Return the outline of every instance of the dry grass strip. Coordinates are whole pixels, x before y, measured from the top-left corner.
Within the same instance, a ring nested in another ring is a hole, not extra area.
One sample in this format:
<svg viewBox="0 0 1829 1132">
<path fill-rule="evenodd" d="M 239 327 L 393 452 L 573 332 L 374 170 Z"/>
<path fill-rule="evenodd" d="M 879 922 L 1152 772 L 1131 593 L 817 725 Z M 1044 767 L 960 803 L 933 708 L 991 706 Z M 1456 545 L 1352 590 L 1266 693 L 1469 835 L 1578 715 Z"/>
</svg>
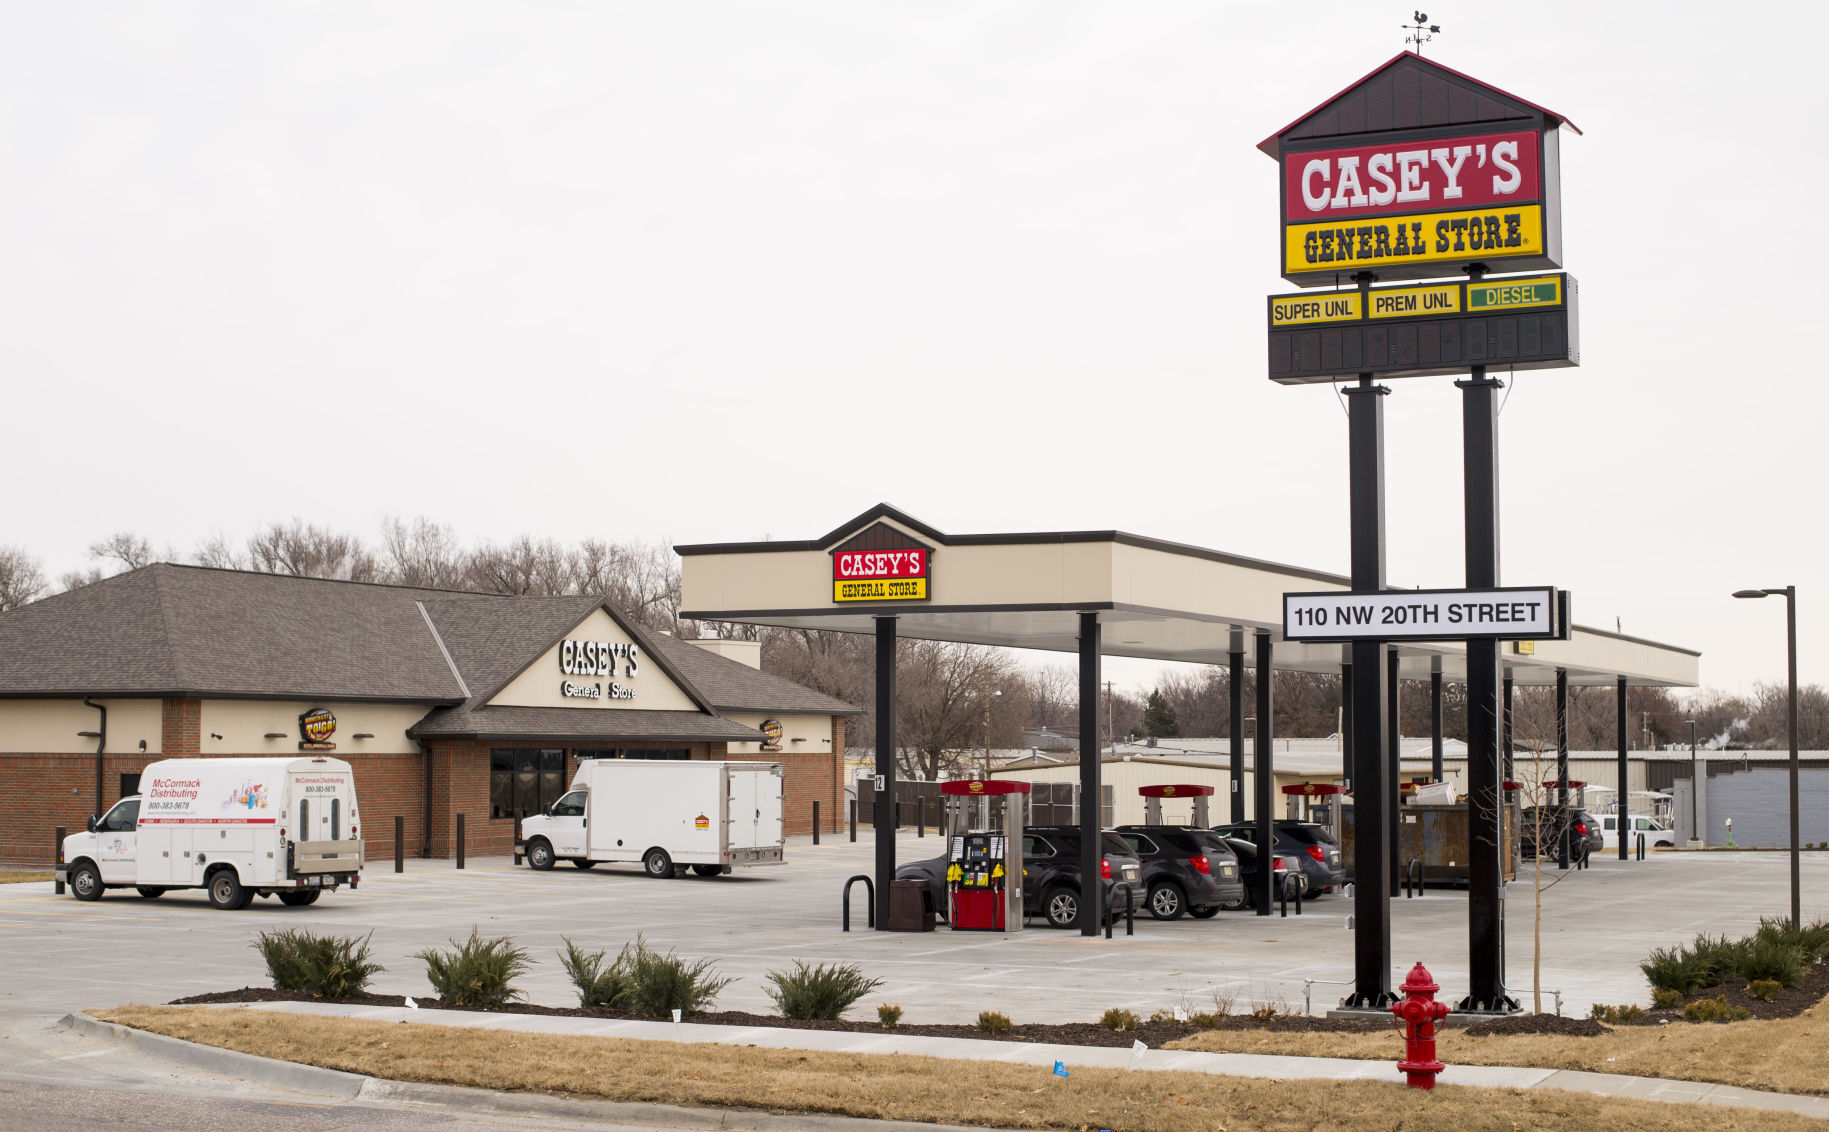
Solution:
<svg viewBox="0 0 1829 1132">
<path fill-rule="evenodd" d="M 37 882 L 52 881 L 54 877 L 52 871 L 20 870 L 0 870 L 0 884 Z"/>
<path fill-rule="evenodd" d="M 1107 1128 L 1119 1132 L 1211 1132 L 1228 1129 L 1400 1128 L 1453 1127 L 1459 1132 L 1552 1128 L 1662 1131 L 1680 1120 L 1686 1129 L 1823 1129 L 1826 1123 L 1784 1114 L 1703 1105 L 1683 1107 L 1549 1090 L 1513 1090 L 1444 1086 L 1429 1094 L 1393 1083 L 1338 1081 L 1273 1081 L 1190 1073 L 1073 1068 L 1070 1079 L 1057 1078 L 1044 1068 L 893 1055 L 867 1055 L 532 1034 L 235 1009 L 129 1006 L 96 1015 L 113 1022 L 219 1047 L 397 1080 L 638 1102 L 730 1107 L 1016 1128 L 1059 1129 Z"/>
<path fill-rule="evenodd" d="M 1540 1035 L 1472 1037 L 1450 1028 L 1438 1040 L 1438 1057 L 1450 1064 L 1522 1066 L 1614 1073 L 1725 1084 L 1785 1093 L 1829 1095 L 1829 1006 L 1821 1003 L 1795 1018 L 1719 1024 L 1680 1024 L 1621 1027 L 1604 1036 L 1588 1038 Z M 1174 1042 L 1171 1047 L 1205 1051 L 1323 1056 L 1395 1061 L 1401 1055 L 1402 1041 L 1394 1027 L 1390 1034 L 1276 1033 L 1265 1031 L 1214 1031 Z"/>
</svg>

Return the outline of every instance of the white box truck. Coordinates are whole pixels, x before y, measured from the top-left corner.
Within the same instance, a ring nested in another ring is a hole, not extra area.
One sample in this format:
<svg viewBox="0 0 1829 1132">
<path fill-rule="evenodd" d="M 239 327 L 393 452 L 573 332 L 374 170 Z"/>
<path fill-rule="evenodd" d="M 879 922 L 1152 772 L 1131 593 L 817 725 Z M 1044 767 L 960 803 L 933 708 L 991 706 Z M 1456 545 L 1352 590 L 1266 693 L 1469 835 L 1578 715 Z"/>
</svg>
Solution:
<svg viewBox="0 0 1829 1132">
<path fill-rule="evenodd" d="M 108 888 L 135 888 L 142 897 L 155 898 L 175 888 L 204 888 L 213 906 L 231 910 L 245 907 L 256 896 L 277 895 L 287 905 L 311 905 L 325 889 L 358 885 L 364 857 L 352 768 L 345 761 L 324 757 L 173 759 L 150 763 L 141 773 L 141 794 L 122 799 L 103 816 L 89 819 L 88 832 L 65 837 L 56 874 L 79 900 L 97 901 Z"/>
<path fill-rule="evenodd" d="M 683 865 L 702 876 L 722 875 L 737 866 L 782 864 L 784 859 L 783 770 L 780 763 L 595 759 L 582 762 L 570 790 L 538 816 L 524 819 L 516 850 L 536 870 L 549 870 L 561 859 L 586 869 L 599 862 L 640 862 L 649 877 L 669 878 Z"/>
</svg>

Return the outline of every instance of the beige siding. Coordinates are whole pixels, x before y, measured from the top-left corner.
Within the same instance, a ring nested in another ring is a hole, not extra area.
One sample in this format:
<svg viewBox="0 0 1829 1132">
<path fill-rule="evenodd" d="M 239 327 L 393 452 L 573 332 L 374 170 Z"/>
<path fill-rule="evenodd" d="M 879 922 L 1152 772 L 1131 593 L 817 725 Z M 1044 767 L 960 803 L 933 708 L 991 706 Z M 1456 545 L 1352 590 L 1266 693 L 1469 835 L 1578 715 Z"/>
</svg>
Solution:
<svg viewBox="0 0 1829 1132">
<path fill-rule="evenodd" d="M 298 717 L 317 708 L 329 709 L 336 718 L 336 729 L 330 740 L 339 756 L 351 754 L 402 754 L 419 752 L 419 745 L 405 733 L 431 710 L 430 705 L 406 705 L 302 701 L 207 700 L 202 703 L 199 730 L 199 754 L 275 755 L 298 754 L 301 737 Z M 370 734 L 372 739 L 355 739 L 356 734 Z M 279 738 L 267 738 L 267 734 L 279 734 Z"/>
<path fill-rule="evenodd" d="M 0 700 L 0 751 L 16 753 L 58 754 L 95 753 L 97 739 L 80 737 L 79 732 L 100 730 L 100 713 L 77 699 Z M 146 742 L 145 753 L 157 755 L 162 747 L 161 701 L 157 699 L 102 699 L 95 701 L 107 708 L 106 752 L 112 754 L 139 754 L 139 742 Z"/>
<path fill-rule="evenodd" d="M 606 677 L 567 676 L 562 670 L 560 660 L 561 644 L 556 644 L 489 700 L 490 706 L 508 706 L 610 710 L 638 709 L 655 710 L 698 711 L 689 696 L 664 673 L 655 657 L 644 652 L 637 657 L 637 675 L 628 678 L 625 665 L 619 662 L 613 675 Z M 598 609 L 565 634 L 566 639 L 603 641 L 632 645 L 633 641 L 609 615 Z M 565 696 L 561 687 L 567 682 L 605 686 L 616 683 L 635 689 L 634 699 L 594 699 Z M 472 689 L 479 695 L 487 689 Z"/>
<path fill-rule="evenodd" d="M 833 749 L 833 716 L 752 712 L 726 712 L 720 714 L 731 721 L 759 729 L 764 721 L 772 718 L 782 723 L 781 754 L 830 754 Z M 729 757 L 747 757 L 768 758 L 760 742 L 727 742 Z"/>
</svg>

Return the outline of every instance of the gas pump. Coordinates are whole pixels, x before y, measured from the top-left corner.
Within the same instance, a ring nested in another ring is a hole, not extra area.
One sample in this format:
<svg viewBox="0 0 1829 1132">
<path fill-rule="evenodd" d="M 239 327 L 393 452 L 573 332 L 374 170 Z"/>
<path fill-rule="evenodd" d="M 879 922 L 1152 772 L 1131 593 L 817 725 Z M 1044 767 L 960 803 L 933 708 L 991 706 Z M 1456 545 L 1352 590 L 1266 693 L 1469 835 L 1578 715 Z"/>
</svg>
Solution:
<svg viewBox="0 0 1829 1132">
<path fill-rule="evenodd" d="M 1187 784 L 1157 784 L 1138 787 L 1139 795 L 1144 799 L 1145 815 L 1145 825 L 1163 825 L 1163 799 L 1191 798 L 1193 803 L 1189 825 L 1203 827 L 1209 826 L 1208 798 L 1215 794 L 1215 788 L 1210 786 Z"/>
<path fill-rule="evenodd" d="M 960 808 L 949 819 L 949 861 L 946 875 L 949 922 L 954 930 L 1014 932 L 1022 930 L 1023 826 L 1023 796 L 1031 791 L 1030 782 L 974 779 L 941 783 L 942 794 Z M 983 822 L 974 822 L 970 808 L 984 807 Z"/>
</svg>

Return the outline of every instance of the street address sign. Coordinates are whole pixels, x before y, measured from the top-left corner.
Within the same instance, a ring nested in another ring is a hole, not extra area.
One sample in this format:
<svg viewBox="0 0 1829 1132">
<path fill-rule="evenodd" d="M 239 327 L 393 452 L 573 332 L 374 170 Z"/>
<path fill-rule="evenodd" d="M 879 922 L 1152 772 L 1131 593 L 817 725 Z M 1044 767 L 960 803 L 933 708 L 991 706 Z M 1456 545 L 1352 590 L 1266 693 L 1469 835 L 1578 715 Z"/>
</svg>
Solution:
<svg viewBox="0 0 1829 1132">
<path fill-rule="evenodd" d="M 1289 641 L 1410 640 L 1456 640 L 1487 637 L 1511 640 L 1566 639 L 1568 626 L 1568 593 L 1549 587 L 1504 587 L 1500 588 L 1429 591 L 1387 591 L 1374 594 L 1329 592 L 1284 594 L 1284 638 Z"/>
</svg>

